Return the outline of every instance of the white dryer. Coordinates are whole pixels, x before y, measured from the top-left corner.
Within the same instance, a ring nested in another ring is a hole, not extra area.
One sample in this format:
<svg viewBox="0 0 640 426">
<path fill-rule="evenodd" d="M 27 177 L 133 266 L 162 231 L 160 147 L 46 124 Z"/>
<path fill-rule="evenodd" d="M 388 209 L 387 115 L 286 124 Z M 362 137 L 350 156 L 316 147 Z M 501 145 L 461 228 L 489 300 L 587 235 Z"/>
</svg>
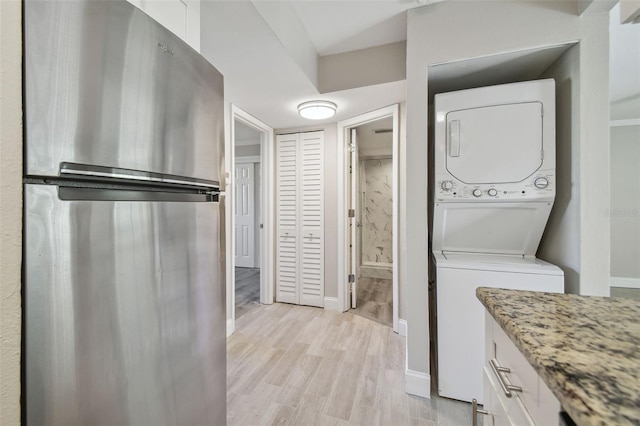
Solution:
<svg viewBox="0 0 640 426">
<path fill-rule="evenodd" d="M 441 396 L 467 401 L 475 399 L 482 403 L 482 369 L 484 361 L 484 317 L 482 304 L 475 297 L 475 289 L 480 286 L 555 292 L 564 292 L 563 272 L 560 268 L 534 258 L 553 204 L 555 191 L 555 81 L 548 79 L 465 90 L 435 95 L 435 181 L 432 244 L 436 268 L 438 372 L 438 389 Z"/>
</svg>

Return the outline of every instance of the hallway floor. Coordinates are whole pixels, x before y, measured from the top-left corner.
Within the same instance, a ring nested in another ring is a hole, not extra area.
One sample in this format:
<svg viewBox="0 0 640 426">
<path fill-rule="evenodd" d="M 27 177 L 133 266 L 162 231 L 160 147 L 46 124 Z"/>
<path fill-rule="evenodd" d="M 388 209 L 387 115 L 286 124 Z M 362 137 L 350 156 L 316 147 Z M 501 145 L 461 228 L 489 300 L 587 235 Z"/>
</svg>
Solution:
<svg viewBox="0 0 640 426">
<path fill-rule="evenodd" d="M 236 319 L 242 316 L 260 306 L 260 268 L 246 268 L 236 267 L 235 270 L 235 287 Z"/>
<path fill-rule="evenodd" d="M 357 299 L 356 308 L 351 311 L 355 314 L 391 327 L 393 326 L 393 319 L 392 280 L 387 279 L 369 278 L 359 278 L 357 284 Z"/>
<path fill-rule="evenodd" d="M 406 338 L 396 334 L 390 328 L 350 313 L 340 313 L 316 308 L 277 303 L 270 305 L 261 305 L 236 320 L 236 332 L 228 339 L 227 358 L 228 425 L 471 425 L 470 404 L 439 398 L 428 399 L 407 395 L 404 390 L 405 352 Z"/>
</svg>

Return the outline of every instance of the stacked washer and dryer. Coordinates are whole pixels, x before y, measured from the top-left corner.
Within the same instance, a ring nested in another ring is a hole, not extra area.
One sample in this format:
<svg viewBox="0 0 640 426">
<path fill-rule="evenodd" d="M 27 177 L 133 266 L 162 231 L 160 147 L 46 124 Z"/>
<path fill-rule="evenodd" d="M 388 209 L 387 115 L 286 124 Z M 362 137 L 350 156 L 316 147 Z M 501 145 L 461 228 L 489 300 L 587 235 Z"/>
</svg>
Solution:
<svg viewBox="0 0 640 426">
<path fill-rule="evenodd" d="M 554 201 L 556 176 L 555 163 L 555 82 L 550 79 L 471 89 L 435 95 L 435 176 L 432 245 L 436 271 L 438 395 L 465 401 L 483 401 L 482 370 L 484 362 L 484 308 L 476 298 L 475 291 L 479 286 L 563 293 L 564 289 L 563 270 L 535 257 L 544 230 Z"/>
</svg>

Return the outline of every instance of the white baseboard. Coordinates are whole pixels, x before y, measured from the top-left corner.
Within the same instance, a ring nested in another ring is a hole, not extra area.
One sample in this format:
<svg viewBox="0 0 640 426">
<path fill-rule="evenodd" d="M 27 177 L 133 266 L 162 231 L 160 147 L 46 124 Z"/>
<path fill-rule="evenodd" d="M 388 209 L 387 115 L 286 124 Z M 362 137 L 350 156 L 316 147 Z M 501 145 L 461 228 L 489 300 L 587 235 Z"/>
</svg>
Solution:
<svg viewBox="0 0 640 426">
<path fill-rule="evenodd" d="M 398 334 L 402 336 L 407 336 L 407 324 L 406 320 L 402 319 L 399 319 L 398 322 Z"/>
<path fill-rule="evenodd" d="M 611 120 L 610 123 L 610 127 L 629 126 L 640 126 L 640 119 L 627 119 L 625 120 Z"/>
<path fill-rule="evenodd" d="M 393 267 L 393 263 L 373 262 L 362 262 L 361 268 L 362 267 L 366 267 L 376 269 L 392 269 Z"/>
<path fill-rule="evenodd" d="M 615 277 L 610 277 L 610 286 L 613 287 L 632 288 L 636 289 L 640 289 L 640 278 Z"/>
<path fill-rule="evenodd" d="M 424 373 L 411 370 L 407 369 L 405 372 L 405 392 L 409 394 L 414 395 L 421 397 L 430 399 L 430 395 L 431 379 L 429 374 Z"/>
<path fill-rule="evenodd" d="M 227 337 L 231 336 L 233 334 L 234 330 L 234 322 L 232 318 L 228 318 L 230 319 L 227 319 L 226 329 Z"/>
<path fill-rule="evenodd" d="M 339 312 L 343 312 L 340 308 L 338 303 L 338 299 L 335 297 L 325 297 L 324 300 L 324 309 L 327 310 L 331 310 Z"/>
</svg>

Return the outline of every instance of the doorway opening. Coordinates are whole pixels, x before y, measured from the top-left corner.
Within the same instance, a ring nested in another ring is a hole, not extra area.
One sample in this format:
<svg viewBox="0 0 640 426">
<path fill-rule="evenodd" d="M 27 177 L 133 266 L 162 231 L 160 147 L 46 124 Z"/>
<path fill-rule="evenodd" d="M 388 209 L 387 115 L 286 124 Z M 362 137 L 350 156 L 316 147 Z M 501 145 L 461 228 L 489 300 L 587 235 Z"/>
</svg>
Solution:
<svg viewBox="0 0 640 426">
<path fill-rule="evenodd" d="M 272 176 L 272 164 L 274 156 L 273 129 L 236 106 L 232 105 L 231 112 L 231 132 L 230 143 L 227 150 L 229 158 L 229 181 L 227 185 L 227 210 L 228 224 L 226 228 L 229 243 L 226 248 L 227 266 L 227 301 L 228 305 L 227 336 L 231 335 L 235 328 L 235 319 L 252 312 L 259 304 L 273 304 L 273 287 L 274 261 L 272 248 L 274 231 L 273 216 L 274 182 Z"/>
<path fill-rule="evenodd" d="M 260 249 L 261 199 L 261 132 L 235 119 L 234 124 L 234 164 L 233 168 L 234 222 L 233 236 L 235 244 L 234 256 L 235 266 L 235 315 L 236 319 L 258 307 L 260 303 L 260 261 L 261 253 Z"/>
<path fill-rule="evenodd" d="M 339 197 L 339 247 L 343 252 L 338 254 L 339 286 L 339 302 L 344 310 L 353 309 L 353 313 L 393 327 L 393 331 L 402 333 L 399 325 L 398 250 L 398 187 L 399 105 L 393 105 L 338 123 L 338 143 L 345 149 L 339 151 L 344 157 L 338 160 L 344 164 L 343 172 L 338 177 L 338 184 L 343 196 Z"/>
<path fill-rule="evenodd" d="M 351 152 L 350 189 L 352 193 L 352 207 L 355 211 L 355 230 L 351 244 L 355 249 L 353 251 L 355 276 L 353 281 L 358 284 L 352 290 L 352 312 L 359 315 L 391 327 L 393 326 L 393 182 L 393 117 L 386 117 L 351 129 Z"/>
</svg>

